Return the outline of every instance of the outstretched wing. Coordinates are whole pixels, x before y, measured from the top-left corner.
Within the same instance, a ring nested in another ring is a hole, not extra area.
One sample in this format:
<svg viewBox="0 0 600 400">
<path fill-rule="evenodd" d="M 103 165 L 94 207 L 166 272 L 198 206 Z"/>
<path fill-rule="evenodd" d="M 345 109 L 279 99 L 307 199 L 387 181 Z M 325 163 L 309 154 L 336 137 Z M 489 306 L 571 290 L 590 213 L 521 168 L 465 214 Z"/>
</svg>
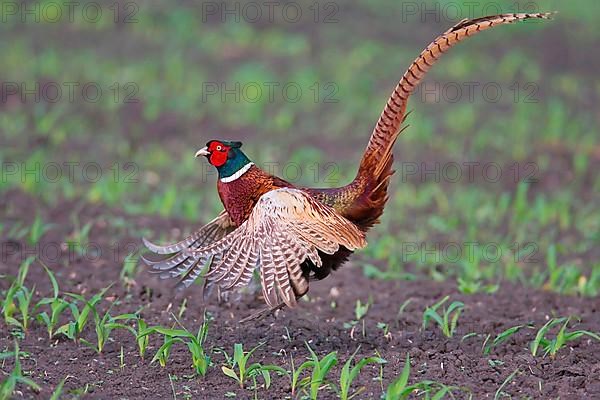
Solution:
<svg viewBox="0 0 600 400">
<path fill-rule="evenodd" d="M 190 253 L 189 250 L 195 250 L 207 246 L 220 240 L 233 230 L 235 227 L 228 213 L 224 210 L 214 219 L 181 241 L 171 245 L 161 246 L 154 244 L 143 237 L 144 245 L 153 253 L 162 255 L 169 254 L 173 254 L 172 256 L 160 261 L 150 261 L 143 257 L 141 258 L 147 265 L 159 270 L 182 271 L 186 271 L 194 268 L 200 259 L 200 257 Z M 198 267 L 200 272 L 203 264 Z"/>
<path fill-rule="evenodd" d="M 204 275 L 208 283 L 216 284 L 227 290 L 247 285 L 251 279 L 253 270 L 260 266 L 260 272 L 264 298 L 269 306 L 274 307 L 282 301 L 290 307 L 296 306 L 296 294 L 301 295 L 307 290 L 308 282 L 302 272 L 301 265 L 307 258 L 317 267 L 322 266 L 318 251 L 332 255 L 342 246 L 352 251 L 366 246 L 365 235 L 357 226 L 337 213 L 334 209 L 320 203 L 302 190 L 285 188 L 269 191 L 259 199 L 248 219 L 229 234 L 220 240 L 202 248 L 186 252 L 199 260 L 186 270 L 176 266 L 156 264 L 152 267 L 163 271 L 164 275 L 179 276 L 182 284 L 188 286 L 195 280 L 204 264 L 210 262 L 208 272 Z"/>
</svg>

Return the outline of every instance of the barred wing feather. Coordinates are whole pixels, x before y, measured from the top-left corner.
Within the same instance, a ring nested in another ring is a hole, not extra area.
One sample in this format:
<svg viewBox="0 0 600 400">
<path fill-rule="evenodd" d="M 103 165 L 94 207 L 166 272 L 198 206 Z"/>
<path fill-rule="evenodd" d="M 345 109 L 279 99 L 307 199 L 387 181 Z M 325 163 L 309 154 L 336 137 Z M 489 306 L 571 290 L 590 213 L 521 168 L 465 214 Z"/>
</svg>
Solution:
<svg viewBox="0 0 600 400">
<path fill-rule="evenodd" d="M 179 276 L 181 284 L 188 286 L 196 279 L 205 264 L 209 262 L 209 268 L 205 276 L 208 283 L 217 284 L 224 289 L 234 289 L 248 284 L 251 279 L 253 270 L 259 266 L 265 301 L 271 308 L 282 302 L 291 307 L 296 306 L 296 293 L 303 294 L 306 290 L 308 284 L 300 266 L 307 258 L 318 267 L 322 266 L 318 251 L 332 255 L 342 246 L 350 250 L 355 250 L 366 246 L 365 235 L 358 227 L 331 208 L 319 202 L 302 190 L 285 188 L 269 191 L 259 199 L 248 219 L 233 231 L 221 239 L 202 248 L 192 249 L 182 252 L 198 260 L 186 270 L 169 264 L 154 264 L 153 267 L 170 276 Z"/>
<path fill-rule="evenodd" d="M 222 211 L 218 216 L 195 232 L 181 241 L 171 245 L 161 246 L 155 244 L 143 238 L 144 245 L 153 253 L 161 255 L 171 254 L 171 256 L 163 260 L 157 261 L 152 261 L 142 257 L 143 262 L 159 271 L 163 271 L 161 277 L 166 278 L 179 275 L 194 268 L 200 260 L 200 257 L 190 254 L 188 250 L 196 250 L 216 242 L 223 238 L 235 228 L 233 222 L 226 211 Z"/>
</svg>

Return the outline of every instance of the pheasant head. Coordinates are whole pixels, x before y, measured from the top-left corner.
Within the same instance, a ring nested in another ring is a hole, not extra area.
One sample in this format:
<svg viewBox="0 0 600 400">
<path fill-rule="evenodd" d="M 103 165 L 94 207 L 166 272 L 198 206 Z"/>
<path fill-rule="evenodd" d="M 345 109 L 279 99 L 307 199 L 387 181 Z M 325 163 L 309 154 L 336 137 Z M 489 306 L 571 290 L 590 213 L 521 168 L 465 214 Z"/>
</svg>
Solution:
<svg viewBox="0 0 600 400">
<path fill-rule="evenodd" d="M 197 151 L 195 156 L 205 156 L 208 160 L 210 164 L 216 167 L 220 180 L 224 182 L 235 179 L 248 170 L 253 164 L 241 150 L 242 143 L 237 141 L 210 140 L 205 147 Z"/>
</svg>

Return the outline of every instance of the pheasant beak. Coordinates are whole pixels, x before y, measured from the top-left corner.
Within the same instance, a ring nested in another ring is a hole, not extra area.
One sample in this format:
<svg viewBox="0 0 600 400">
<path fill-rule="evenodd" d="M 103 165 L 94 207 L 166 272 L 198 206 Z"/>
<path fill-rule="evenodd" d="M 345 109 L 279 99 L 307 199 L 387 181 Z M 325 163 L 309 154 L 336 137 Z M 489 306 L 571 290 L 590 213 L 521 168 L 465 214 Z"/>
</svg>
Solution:
<svg viewBox="0 0 600 400">
<path fill-rule="evenodd" d="M 212 153 L 209 152 L 207 147 L 205 147 L 199 150 L 195 153 L 195 157 L 204 156 L 208 156 Z"/>
</svg>

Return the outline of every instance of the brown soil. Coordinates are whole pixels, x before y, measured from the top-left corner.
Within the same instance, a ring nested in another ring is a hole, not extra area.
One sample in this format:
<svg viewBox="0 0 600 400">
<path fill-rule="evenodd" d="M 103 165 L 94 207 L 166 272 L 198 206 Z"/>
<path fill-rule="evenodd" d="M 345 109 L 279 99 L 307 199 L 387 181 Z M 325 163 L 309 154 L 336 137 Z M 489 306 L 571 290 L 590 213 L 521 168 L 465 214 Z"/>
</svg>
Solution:
<svg viewBox="0 0 600 400">
<path fill-rule="evenodd" d="M 213 297 L 204 304 L 199 286 L 177 293 L 169 281 L 161 281 L 143 270 L 139 272 L 131 289 L 127 291 L 119 281 L 121 261 L 128 251 L 115 247 L 115 243 L 139 245 L 138 237 L 141 227 L 165 232 L 176 226 L 188 226 L 180 221 L 136 218 L 128 229 L 114 229 L 108 220 L 119 216 L 98 206 L 85 205 L 79 213 L 82 221 L 95 220 L 89 240 L 100 247 L 99 257 L 89 254 L 85 257 L 63 254 L 59 260 L 46 260 L 57 276 L 62 291 L 91 294 L 113 282 L 118 282 L 107 292 L 107 298 L 114 302 L 113 315 L 142 309 L 141 314 L 149 323 L 171 326 L 174 322 L 171 312 L 177 313 L 183 298 L 189 299 L 181 322 L 191 330 L 198 329 L 205 308 L 214 318 L 206 345 L 211 354 L 213 366 L 205 377 L 194 377 L 187 349 L 182 345 L 175 345 L 166 369 L 149 361 L 160 344 L 158 337 L 152 337 L 146 360 L 139 358 L 133 335 L 117 330 L 101 355 L 63 338 L 50 341 L 43 327 L 35 323 L 21 342 L 21 349 L 30 355 L 23 360 L 23 368 L 45 389 L 37 394 L 25 389 L 23 398 L 47 398 L 60 380 L 68 375 L 64 393 L 89 384 L 89 393 L 83 398 L 172 398 L 174 389 L 178 398 L 223 398 L 227 392 L 234 392 L 239 399 L 253 398 L 254 391 L 242 390 L 220 371 L 225 359 L 219 348 L 231 354 L 234 343 L 243 343 L 245 350 L 265 342 L 254 354 L 253 361 L 290 368 L 290 355 L 298 366 L 308 355 L 304 341 L 308 342 L 320 357 L 337 350 L 341 364 L 360 346 L 358 357 L 372 356 L 376 351 L 389 362 L 384 368 L 383 388 L 400 374 L 407 352 L 411 358 L 411 382 L 428 379 L 469 389 L 475 399 L 492 398 L 507 377 L 515 370 L 519 371 L 502 390 L 513 397 L 577 399 L 600 397 L 600 343 L 583 338 L 570 343 L 554 358 L 530 355 L 528 345 L 535 335 L 535 329 L 524 329 L 486 356 L 482 355 L 482 345 L 487 333 L 493 336 L 514 325 L 532 323 L 539 328 L 551 317 L 576 315 L 582 319 L 577 328 L 600 332 L 599 306 L 597 300 L 562 296 L 503 283 L 496 294 L 467 296 L 458 293 L 454 282 L 442 283 L 368 280 L 352 262 L 326 280 L 312 284 L 309 300 L 295 310 L 285 310 L 257 322 L 241 325 L 237 322 L 263 306 L 263 301 L 252 293 L 233 296 L 221 304 Z M 421 330 L 422 311 L 446 295 L 466 303 L 455 337 L 448 339 L 434 325 Z M 68 204 L 46 212 L 45 220 L 60 223 L 44 235 L 41 246 L 62 242 L 72 229 L 67 215 L 78 204 Z M 4 194 L 3 214 L 28 221 L 36 201 L 18 192 Z M 379 398 L 382 392 L 378 367 L 366 366 L 353 387 L 367 387 L 357 398 Z M 271 389 L 258 389 L 258 399 L 290 398 L 289 378 L 274 376 Z M 352 333 L 343 325 L 354 318 L 354 307 L 357 299 L 373 302 L 365 320 L 364 337 L 361 325 Z M 34 263 L 27 279 L 28 286 L 36 285 L 37 296 L 49 294 L 49 282 L 40 266 Z M 28 254 L 10 250 L 0 264 L 0 274 L 15 275 L 19 264 Z M 11 349 L 14 343 L 9 330 L 3 323 L 0 327 L 0 349 Z M 2 244 L 28 250 L 26 243 L 3 236 Z M 323 389 L 319 398 L 337 398 L 333 391 Z M 390 324 L 390 335 L 385 338 L 379 322 Z M 341 366 L 337 365 L 329 377 L 336 382 Z M 84 336 L 91 341 L 96 338 L 89 325 Z M 125 356 L 124 369 L 118 364 L 122 345 Z M 12 362 L 4 362 L 2 372 L 11 371 Z M 398 310 L 406 300 L 411 300 L 400 315 Z M 3 278 L 0 289 L 7 289 L 9 282 Z M 178 377 L 171 386 L 169 375 Z"/>
</svg>

